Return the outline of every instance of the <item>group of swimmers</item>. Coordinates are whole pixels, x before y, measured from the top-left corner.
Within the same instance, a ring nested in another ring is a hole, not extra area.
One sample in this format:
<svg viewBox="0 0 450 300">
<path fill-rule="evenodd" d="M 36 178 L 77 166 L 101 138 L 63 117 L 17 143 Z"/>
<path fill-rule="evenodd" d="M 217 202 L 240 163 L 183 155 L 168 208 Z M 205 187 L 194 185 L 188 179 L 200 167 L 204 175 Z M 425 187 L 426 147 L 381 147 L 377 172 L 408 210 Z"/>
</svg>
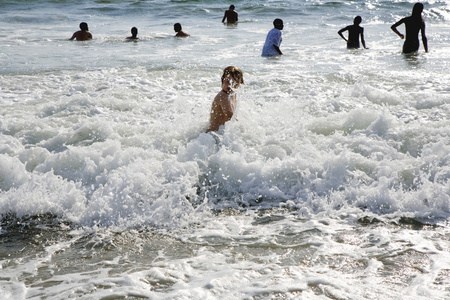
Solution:
<svg viewBox="0 0 450 300">
<path fill-rule="evenodd" d="M 237 102 L 235 93 L 233 89 L 237 89 L 240 85 L 244 83 L 243 76 L 243 72 L 238 68 L 234 66 L 229 66 L 223 70 L 222 79 L 222 90 L 218 93 L 214 99 L 211 107 L 209 127 L 207 132 L 216 131 L 223 125 L 233 117 Z M 413 8 L 411 16 L 403 18 L 390 27 L 401 39 L 405 39 L 402 52 L 406 54 L 418 51 L 420 43 L 418 37 L 419 32 L 421 32 L 423 46 L 426 52 L 428 52 L 428 45 L 425 33 L 425 23 L 422 18 L 423 3 L 416 3 Z M 280 48 L 282 37 L 281 31 L 284 27 L 282 19 L 275 19 L 273 22 L 274 28 L 270 30 L 267 35 L 265 43 L 263 47 L 262 56 L 275 56 L 282 55 Z M 360 16 L 354 18 L 354 24 L 341 29 L 337 32 L 347 43 L 347 48 L 354 49 L 360 47 L 359 38 L 361 38 L 361 42 L 364 48 L 367 49 L 364 38 L 363 28 L 359 26 L 362 20 Z M 237 21 L 237 12 L 234 16 L 234 6 L 230 6 L 230 10 L 226 11 L 222 22 L 231 15 L 232 20 Z M 405 23 L 406 31 L 406 37 L 397 30 L 397 26 Z M 342 33 L 348 30 L 348 38 L 346 39 Z"/>
<path fill-rule="evenodd" d="M 425 23 L 421 16 L 424 7 L 422 3 L 416 3 L 413 8 L 412 15 L 402 19 L 390 27 L 401 39 L 405 39 L 402 52 L 406 54 L 418 51 L 419 45 L 418 35 L 421 31 L 422 41 L 426 52 L 428 52 L 428 45 L 425 33 Z M 360 26 L 362 19 L 359 15 L 354 20 L 353 24 L 339 30 L 338 34 L 346 41 L 348 49 L 353 49 L 360 48 L 359 39 L 366 50 L 367 49 L 364 38 L 364 28 Z M 265 43 L 263 47 L 262 56 L 277 56 L 283 54 L 280 49 L 282 39 L 283 21 L 280 19 L 275 19 L 273 23 L 274 27 L 267 35 Z M 92 35 L 89 31 L 87 23 L 81 22 L 79 31 L 75 32 L 69 40 L 75 40 L 84 41 L 92 39 Z M 234 24 L 238 22 L 238 14 L 235 10 L 235 5 L 230 5 L 229 9 L 225 11 L 222 21 L 228 24 Z M 183 30 L 180 23 L 174 23 L 175 37 L 186 37 L 191 35 Z M 132 35 L 126 39 L 130 40 L 138 40 L 138 29 L 134 26 L 131 30 Z M 405 24 L 406 30 L 405 36 L 397 30 L 397 27 L 402 24 Z M 348 38 L 345 38 L 343 33 L 348 30 Z"/>
<path fill-rule="evenodd" d="M 88 27 L 88 23 L 83 22 L 79 24 L 80 30 L 75 32 L 69 40 L 85 41 L 90 40 L 92 39 L 92 35 L 89 31 Z M 179 23 L 175 23 L 174 26 L 174 30 L 176 33 L 175 37 L 186 37 L 191 36 L 187 32 L 183 30 L 181 24 Z M 137 38 L 138 30 L 135 26 L 131 28 L 131 34 L 133 34 L 125 39 L 129 40 L 139 40 L 138 36 Z"/>
<path fill-rule="evenodd" d="M 91 33 L 89 32 L 88 25 L 85 21 L 79 24 L 80 30 L 75 32 L 69 40 L 85 41 L 90 40 L 93 38 Z M 225 11 L 222 21 L 223 24 L 226 21 L 227 24 L 234 24 L 238 22 L 238 14 L 235 10 L 235 5 L 230 5 L 229 9 Z M 176 33 L 175 37 L 187 37 L 191 35 L 183 30 L 180 23 L 174 23 L 174 30 Z M 132 40 L 138 40 L 137 33 L 138 35 L 138 29 L 135 27 L 131 27 L 131 35 L 125 39 Z"/>
<path fill-rule="evenodd" d="M 229 66 L 224 69 L 221 79 L 222 85 L 221 90 L 214 99 L 211 107 L 209 127 L 207 132 L 216 131 L 223 125 L 233 117 L 237 103 L 236 94 L 233 89 L 237 89 L 240 85 L 244 83 L 243 76 L 243 72 L 237 67 L 233 66 Z M 405 39 L 402 52 L 406 54 L 418 51 L 420 45 L 418 37 L 420 31 L 423 45 L 426 52 L 428 52 L 428 45 L 425 33 L 425 23 L 421 16 L 424 7 L 422 3 L 416 3 L 413 8 L 411 16 L 403 18 L 390 27 L 401 39 Z M 273 22 L 274 28 L 268 32 L 262 52 L 262 56 L 270 57 L 282 55 L 280 48 L 282 37 L 282 31 L 284 27 L 283 21 L 277 18 Z M 360 48 L 359 38 L 365 50 L 367 49 L 364 38 L 364 29 L 360 25 L 362 18 L 358 16 L 354 18 L 354 23 L 338 31 L 338 34 L 347 42 L 347 48 L 351 49 Z M 80 24 L 80 30 L 74 33 L 70 40 L 87 40 L 92 39 L 92 35 L 88 30 L 88 25 L 84 22 Z M 238 14 L 235 10 L 235 6 L 231 5 L 225 12 L 222 22 L 227 22 L 227 24 L 234 24 L 238 22 Z M 177 37 L 183 37 L 190 36 L 187 32 L 183 31 L 180 23 L 175 23 L 174 28 Z M 137 27 L 131 29 L 132 36 L 126 38 L 132 40 L 137 40 Z M 405 23 L 406 33 L 405 36 L 397 30 L 397 26 Z M 348 30 L 348 38 L 345 38 L 343 33 Z"/>
<path fill-rule="evenodd" d="M 405 39 L 402 52 L 406 54 L 418 51 L 420 45 L 418 37 L 419 32 L 421 33 L 422 41 L 425 51 L 428 52 L 428 45 L 425 30 L 425 23 L 423 20 L 421 15 L 424 7 L 422 3 L 416 3 L 413 8 L 411 16 L 403 18 L 391 26 L 391 28 L 401 39 Z M 347 43 L 347 48 L 351 49 L 360 48 L 359 39 L 360 36 L 363 47 L 367 49 L 364 38 L 364 29 L 358 25 L 362 22 L 362 18 L 359 15 L 354 20 L 354 24 L 346 27 L 338 31 L 338 33 Z M 406 30 L 406 37 L 397 30 L 397 27 L 402 24 L 405 24 Z M 348 40 L 343 35 L 343 31 L 348 31 Z"/>
<path fill-rule="evenodd" d="M 418 37 L 419 32 L 421 33 L 422 41 L 425 51 L 428 52 L 428 45 L 425 30 L 425 23 L 423 20 L 421 15 L 424 7 L 422 3 L 416 3 L 413 8 L 411 16 L 403 18 L 391 26 L 391 28 L 401 39 L 405 39 L 402 52 L 406 54 L 412 53 L 418 51 L 420 45 Z M 360 48 L 359 38 L 361 42 L 364 48 L 367 49 L 364 38 L 364 28 L 360 26 L 362 19 L 360 16 L 354 17 L 354 24 L 341 29 L 337 33 L 346 41 L 348 49 L 355 49 Z M 275 19 L 273 23 L 274 27 L 267 35 L 261 56 L 273 56 L 282 55 L 280 48 L 283 25 L 283 21 L 280 19 Z M 397 30 L 397 27 L 402 24 L 405 24 L 406 30 L 406 34 L 404 35 Z M 343 34 L 344 31 L 348 31 L 348 38 L 345 38 Z"/>
</svg>

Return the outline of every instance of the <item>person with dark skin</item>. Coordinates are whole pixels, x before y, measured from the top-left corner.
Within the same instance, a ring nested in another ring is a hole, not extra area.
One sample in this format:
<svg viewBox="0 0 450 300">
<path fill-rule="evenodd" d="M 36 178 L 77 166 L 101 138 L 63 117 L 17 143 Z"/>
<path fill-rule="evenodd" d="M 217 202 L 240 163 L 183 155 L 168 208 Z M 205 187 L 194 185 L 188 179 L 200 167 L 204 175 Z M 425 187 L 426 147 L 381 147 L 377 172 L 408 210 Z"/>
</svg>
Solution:
<svg viewBox="0 0 450 300">
<path fill-rule="evenodd" d="M 363 27 L 360 27 L 359 25 L 363 19 L 359 16 L 358 16 L 354 18 L 354 24 L 346 27 L 338 31 L 338 33 L 347 43 L 347 48 L 350 49 L 356 49 L 360 48 L 359 37 L 361 37 L 361 42 L 364 48 L 367 49 L 364 38 L 364 31 Z M 342 33 L 346 31 L 348 31 L 348 39 L 346 39 Z"/>
<path fill-rule="evenodd" d="M 138 40 L 139 38 L 137 36 L 138 33 L 138 29 L 136 27 L 132 27 L 131 30 L 131 32 L 132 36 L 126 38 L 129 40 Z"/>
<path fill-rule="evenodd" d="M 275 19 L 273 22 L 274 28 L 270 30 L 268 34 L 267 35 L 265 43 L 263 47 L 262 56 L 267 57 L 282 55 L 283 54 L 279 48 L 282 40 L 282 35 L 281 30 L 283 30 L 284 26 L 283 21 L 280 19 Z"/>
<path fill-rule="evenodd" d="M 76 39 L 78 41 L 84 41 L 92 39 L 92 35 L 88 30 L 88 24 L 84 22 L 81 22 L 79 26 L 81 30 L 74 33 L 70 39 L 68 40 L 72 40 Z"/>
<path fill-rule="evenodd" d="M 229 9 L 225 11 L 224 16 L 222 20 L 222 23 L 224 23 L 226 19 L 227 20 L 227 24 L 234 24 L 238 22 L 238 14 L 235 10 L 234 11 L 235 7 L 234 5 L 230 5 Z"/>
<path fill-rule="evenodd" d="M 416 3 L 413 8 L 411 16 L 402 19 L 393 25 L 392 24 L 391 28 L 401 39 L 405 39 L 403 46 L 402 53 L 406 54 L 415 52 L 419 50 L 420 43 L 418 38 L 419 30 L 421 33 L 422 41 L 425 51 L 428 52 L 428 47 L 427 38 L 425 34 L 425 23 L 423 20 L 421 15 L 424 7 L 422 3 Z M 405 24 L 406 32 L 406 37 L 397 30 L 397 27 L 402 24 Z"/>
<path fill-rule="evenodd" d="M 191 36 L 186 31 L 182 30 L 182 27 L 180 23 L 175 23 L 174 26 L 174 30 L 176 33 L 175 37 L 186 37 Z"/>
<path fill-rule="evenodd" d="M 223 70 L 223 74 L 221 78 L 222 84 L 222 90 L 216 95 L 214 99 L 211 107 L 210 118 L 210 124 L 208 129 L 206 132 L 214 131 L 218 131 L 222 125 L 223 125 L 233 117 L 237 104 L 236 94 L 233 89 L 237 89 L 240 85 L 244 83 L 243 76 L 243 72 L 238 68 L 233 66 L 229 66 Z"/>
</svg>

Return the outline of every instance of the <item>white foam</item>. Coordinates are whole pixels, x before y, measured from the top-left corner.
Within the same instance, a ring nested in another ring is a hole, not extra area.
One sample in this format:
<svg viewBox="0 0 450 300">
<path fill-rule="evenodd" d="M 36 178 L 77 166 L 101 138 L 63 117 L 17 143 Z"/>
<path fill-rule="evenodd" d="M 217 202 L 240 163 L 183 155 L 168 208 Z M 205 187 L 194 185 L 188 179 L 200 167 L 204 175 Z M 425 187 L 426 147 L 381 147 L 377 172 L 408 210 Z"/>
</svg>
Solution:
<svg viewBox="0 0 450 300">
<path fill-rule="evenodd" d="M 298 2 L 274 2 L 267 6 L 244 0 L 239 6 L 244 21 L 233 28 L 220 24 L 224 3 L 138 2 L 66 4 L 57 8 L 41 1 L 26 8 L 36 17 L 51 6 L 50 30 L 42 32 L 41 17 L 25 18 L 10 8 L 4 11 L 13 23 L 2 22 L 0 65 L 0 212 L 5 215 L 0 234 L 6 240 L 11 231 L 24 234 L 16 247 L 0 265 L 3 298 L 71 298 L 146 297 L 154 299 L 333 298 L 380 298 L 443 299 L 448 283 L 448 221 L 450 214 L 450 159 L 448 26 L 442 22 L 448 9 L 441 3 L 426 3 L 434 9 L 425 13 L 431 52 L 409 57 L 400 55 L 402 41 L 386 31 L 396 18 L 407 14 L 404 4 L 364 3 L 369 15 L 363 16 L 368 50 L 348 51 L 335 31 L 350 22 L 354 7 L 340 3 Z M 216 133 L 206 133 L 212 99 L 220 90 L 221 71 L 230 64 L 242 68 L 245 82 L 237 91 L 238 105 L 235 117 Z M 272 25 L 274 10 L 285 16 L 281 57 L 272 60 L 259 57 L 265 36 Z M 88 11 L 97 13 L 86 17 L 95 39 L 84 43 L 63 41 L 77 29 L 78 17 Z M 173 39 L 173 15 L 167 16 L 168 9 L 177 16 L 191 15 L 182 24 L 192 35 L 187 39 Z M 141 39 L 135 43 L 124 43 L 131 26 L 138 26 Z M 420 231 L 418 221 L 435 225 Z M 50 216 L 54 216 L 56 225 L 45 227 Z M 390 225 L 409 222 L 413 225 Z"/>
</svg>

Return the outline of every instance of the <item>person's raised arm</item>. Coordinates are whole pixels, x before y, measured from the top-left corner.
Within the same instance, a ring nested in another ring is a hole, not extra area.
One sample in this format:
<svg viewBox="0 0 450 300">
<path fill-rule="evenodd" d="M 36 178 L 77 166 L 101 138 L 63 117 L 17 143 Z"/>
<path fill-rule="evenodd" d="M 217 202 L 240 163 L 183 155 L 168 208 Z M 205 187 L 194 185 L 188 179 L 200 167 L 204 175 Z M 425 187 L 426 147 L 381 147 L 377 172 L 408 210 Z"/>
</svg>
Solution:
<svg viewBox="0 0 450 300">
<path fill-rule="evenodd" d="M 397 22 L 391 26 L 392 31 L 393 31 L 402 39 L 404 39 L 404 35 L 400 33 L 397 29 L 397 27 L 403 23 L 404 23 L 404 19 L 401 19 L 401 20 Z"/>
</svg>

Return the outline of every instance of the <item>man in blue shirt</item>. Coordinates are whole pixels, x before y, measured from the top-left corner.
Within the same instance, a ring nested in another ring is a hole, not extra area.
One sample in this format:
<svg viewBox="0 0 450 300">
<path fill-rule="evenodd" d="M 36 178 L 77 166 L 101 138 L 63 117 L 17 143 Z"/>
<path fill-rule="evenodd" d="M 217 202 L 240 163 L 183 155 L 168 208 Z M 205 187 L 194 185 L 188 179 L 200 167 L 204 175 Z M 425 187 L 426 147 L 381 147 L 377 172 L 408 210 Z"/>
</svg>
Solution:
<svg viewBox="0 0 450 300">
<path fill-rule="evenodd" d="M 262 55 L 266 57 L 282 55 L 283 54 L 279 48 L 282 40 L 282 35 L 281 31 L 284 27 L 283 22 L 281 19 L 275 19 L 273 23 L 274 27 L 275 28 L 271 29 L 267 35 L 265 43 L 263 48 Z"/>
</svg>

